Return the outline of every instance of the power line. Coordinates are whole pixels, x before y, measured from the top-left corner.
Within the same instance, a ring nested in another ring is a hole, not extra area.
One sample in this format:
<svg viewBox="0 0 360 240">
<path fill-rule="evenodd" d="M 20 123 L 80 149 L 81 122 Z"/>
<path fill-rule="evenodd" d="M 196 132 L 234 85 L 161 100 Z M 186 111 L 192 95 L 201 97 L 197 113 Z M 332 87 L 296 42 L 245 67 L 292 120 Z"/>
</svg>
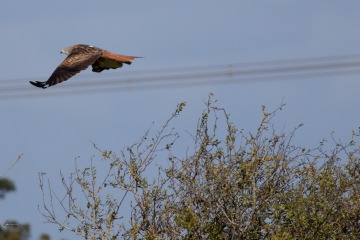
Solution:
<svg viewBox="0 0 360 240">
<path fill-rule="evenodd" d="M 344 55 L 342 56 L 324 57 L 282 60 L 245 63 L 216 65 L 195 67 L 188 67 L 157 70 L 146 70 L 135 72 L 123 72 L 115 74 L 109 74 L 101 75 L 101 79 L 96 75 L 88 76 L 86 82 L 71 82 L 71 84 L 64 84 L 60 86 L 56 86 L 46 90 L 40 90 L 28 84 L 24 85 L 24 79 L 8 80 L 0 80 L 0 100 L 14 99 L 47 96 L 74 95 L 118 91 L 141 90 L 157 88 L 184 87 L 203 85 L 225 84 L 251 82 L 284 80 L 287 79 L 296 79 L 325 77 L 360 74 L 360 55 Z"/>
</svg>

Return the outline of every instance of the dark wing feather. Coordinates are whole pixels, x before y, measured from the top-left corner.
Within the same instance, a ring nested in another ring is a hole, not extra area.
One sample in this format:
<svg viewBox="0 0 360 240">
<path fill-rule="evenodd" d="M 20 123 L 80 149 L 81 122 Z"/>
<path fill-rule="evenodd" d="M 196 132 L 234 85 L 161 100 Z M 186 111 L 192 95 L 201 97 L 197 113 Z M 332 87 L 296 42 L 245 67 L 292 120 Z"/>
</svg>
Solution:
<svg viewBox="0 0 360 240">
<path fill-rule="evenodd" d="M 89 53 L 85 54 L 81 53 L 72 53 L 57 67 L 53 73 L 46 82 L 47 86 L 51 86 L 56 84 L 67 80 L 76 74 L 85 69 L 92 64 L 98 59 L 101 54 L 101 52 L 97 52 L 99 53 Z"/>
<path fill-rule="evenodd" d="M 30 82 L 32 85 L 43 88 L 57 84 L 67 80 L 73 76 L 81 71 L 86 69 L 90 65 L 92 65 L 100 56 L 103 50 L 99 49 L 93 49 L 93 51 L 73 51 L 55 70 L 46 82 Z"/>
</svg>

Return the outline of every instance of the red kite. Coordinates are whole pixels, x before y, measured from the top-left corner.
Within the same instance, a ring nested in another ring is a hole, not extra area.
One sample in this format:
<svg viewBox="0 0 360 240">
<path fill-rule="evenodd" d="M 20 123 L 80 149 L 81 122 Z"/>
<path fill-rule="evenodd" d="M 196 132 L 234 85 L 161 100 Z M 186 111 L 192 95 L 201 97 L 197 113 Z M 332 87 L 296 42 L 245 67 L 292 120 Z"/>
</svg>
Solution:
<svg viewBox="0 0 360 240">
<path fill-rule="evenodd" d="M 81 44 L 77 44 L 64 49 L 60 52 L 68 55 L 66 59 L 58 66 L 46 82 L 40 82 L 38 81 L 34 82 L 30 81 L 31 84 L 37 87 L 44 88 L 60 83 L 67 80 L 76 74 L 92 65 L 92 72 L 99 72 L 110 69 L 114 69 L 122 67 L 124 63 L 129 65 L 138 57 L 121 55 L 112 53 L 108 51 L 92 46 Z"/>
</svg>

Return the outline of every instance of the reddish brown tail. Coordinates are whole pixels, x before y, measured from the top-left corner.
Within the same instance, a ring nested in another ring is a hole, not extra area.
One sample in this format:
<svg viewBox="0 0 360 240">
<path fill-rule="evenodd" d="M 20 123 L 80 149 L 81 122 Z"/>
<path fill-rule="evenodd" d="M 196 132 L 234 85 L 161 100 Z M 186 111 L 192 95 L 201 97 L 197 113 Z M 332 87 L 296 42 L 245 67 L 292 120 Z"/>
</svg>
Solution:
<svg viewBox="0 0 360 240">
<path fill-rule="evenodd" d="M 132 56 L 128 56 L 116 54 L 110 52 L 105 50 L 102 54 L 101 57 L 107 58 L 120 62 L 128 64 L 131 64 L 132 61 L 139 57 Z"/>
</svg>

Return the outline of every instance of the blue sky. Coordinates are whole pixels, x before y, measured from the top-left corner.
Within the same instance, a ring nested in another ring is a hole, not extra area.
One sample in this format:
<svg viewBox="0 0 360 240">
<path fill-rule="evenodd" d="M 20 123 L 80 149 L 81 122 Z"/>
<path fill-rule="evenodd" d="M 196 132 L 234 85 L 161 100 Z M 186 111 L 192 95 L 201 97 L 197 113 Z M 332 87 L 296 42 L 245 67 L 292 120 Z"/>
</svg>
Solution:
<svg viewBox="0 0 360 240">
<path fill-rule="evenodd" d="M 17 79 L 33 93 L 51 92 L 52 88 L 44 90 L 35 88 L 28 83 L 29 78 L 38 78 L 44 82 L 65 56 L 58 53 L 69 45 L 80 43 L 93 45 L 118 53 L 147 57 L 136 61 L 131 65 L 114 71 L 120 82 L 122 73 L 153 69 L 223 64 L 336 55 L 360 54 L 359 10 L 360 2 L 356 1 L 247 1 L 232 0 L 224 1 L 105 1 L 40 1 L 3 1 L 0 10 L 0 44 L 1 48 L 0 69 L 0 80 Z M 203 101 L 211 91 L 231 115 L 232 121 L 240 128 L 251 131 L 260 120 L 262 104 L 271 109 L 278 107 L 282 100 L 288 105 L 276 118 L 276 126 L 290 130 L 301 122 L 306 125 L 298 132 L 296 143 L 313 147 L 323 138 L 330 139 L 330 133 L 334 130 L 336 136 L 345 140 L 349 138 L 352 130 L 360 127 L 359 101 L 360 75 L 351 75 L 297 80 L 260 82 L 240 84 L 157 89 L 71 96 L 45 97 L 0 101 L 1 118 L 0 123 L 1 172 L 5 171 L 19 154 L 23 153 L 22 160 L 5 176 L 16 182 L 17 192 L 10 194 L 0 203 L 0 223 L 8 219 L 14 219 L 23 223 L 31 222 L 33 239 L 37 239 L 41 232 L 46 232 L 56 239 L 74 239 L 74 235 L 64 232 L 59 233 L 55 225 L 43 224 L 44 220 L 36 208 L 41 202 L 41 193 L 38 186 L 38 171 L 46 172 L 56 190 L 61 191 L 59 172 L 70 173 L 74 168 L 74 158 L 80 155 L 85 162 L 95 153 L 89 139 L 104 148 L 119 150 L 139 139 L 153 121 L 158 129 L 175 108 L 178 102 L 187 101 L 188 105 L 176 124 L 178 131 L 193 130 L 204 106 Z M 62 84 L 70 85 L 76 81 L 86 83 L 86 76 L 101 80 L 102 76 L 88 70 Z"/>
</svg>

